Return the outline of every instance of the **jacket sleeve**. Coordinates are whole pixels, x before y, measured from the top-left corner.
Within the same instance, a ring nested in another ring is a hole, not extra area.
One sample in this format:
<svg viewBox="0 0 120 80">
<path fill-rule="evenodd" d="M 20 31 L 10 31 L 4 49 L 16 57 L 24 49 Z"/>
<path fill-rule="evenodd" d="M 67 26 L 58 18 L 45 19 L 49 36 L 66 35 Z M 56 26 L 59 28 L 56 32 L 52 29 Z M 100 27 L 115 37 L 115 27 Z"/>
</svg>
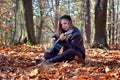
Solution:
<svg viewBox="0 0 120 80">
<path fill-rule="evenodd" d="M 71 36 L 73 37 L 70 37 L 67 41 L 65 40 L 57 42 L 66 48 L 73 48 L 77 50 L 78 48 L 79 50 L 81 37 L 79 33 L 76 33 Z"/>
<path fill-rule="evenodd" d="M 81 59 L 85 59 L 85 49 L 83 44 L 83 40 L 81 34 L 74 34 L 70 40 L 70 47 L 78 51 L 77 52 L 78 57 L 83 58 Z"/>
<path fill-rule="evenodd" d="M 82 38 L 80 34 L 78 33 L 74 33 L 76 34 L 73 34 L 70 40 L 70 47 L 76 49 L 76 50 L 79 49 L 80 45 L 80 43 L 82 40 Z"/>
</svg>

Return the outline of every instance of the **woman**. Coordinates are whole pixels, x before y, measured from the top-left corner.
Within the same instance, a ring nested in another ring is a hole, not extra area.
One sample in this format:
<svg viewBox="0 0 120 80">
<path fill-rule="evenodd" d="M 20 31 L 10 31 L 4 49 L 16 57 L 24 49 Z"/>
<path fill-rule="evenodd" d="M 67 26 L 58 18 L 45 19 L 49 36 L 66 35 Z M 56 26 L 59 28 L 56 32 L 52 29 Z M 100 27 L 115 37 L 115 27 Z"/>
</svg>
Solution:
<svg viewBox="0 0 120 80">
<path fill-rule="evenodd" d="M 73 24 L 70 16 L 68 15 L 64 15 L 60 17 L 59 24 L 57 28 L 56 33 L 52 38 L 53 45 L 58 38 L 61 40 L 57 43 L 60 44 L 63 48 L 63 52 L 61 54 L 57 54 L 60 52 L 55 51 L 49 52 L 48 50 L 48 52 L 44 54 L 44 58 L 46 59 L 46 62 L 54 63 L 55 62 L 70 61 L 75 59 L 73 58 L 77 55 L 80 59 L 80 60 L 84 61 L 85 57 L 85 49 L 83 44 L 83 40 L 80 32 L 78 28 L 76 28 Z M 69 36 L 65 35 L 65 32 L 69 31 L 67 30 L 72 30 L 71 35 L 71 36 L 67 37 Z"/>
</svg>

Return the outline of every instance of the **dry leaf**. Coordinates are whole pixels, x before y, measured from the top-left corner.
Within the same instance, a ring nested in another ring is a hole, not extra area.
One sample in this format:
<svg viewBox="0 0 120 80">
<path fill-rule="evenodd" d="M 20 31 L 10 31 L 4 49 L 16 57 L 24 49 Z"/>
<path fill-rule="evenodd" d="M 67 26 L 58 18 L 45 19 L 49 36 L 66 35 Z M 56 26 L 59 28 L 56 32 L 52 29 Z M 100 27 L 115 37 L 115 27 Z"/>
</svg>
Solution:
<svg viewBox="0 0 120 80">
<path fill-rule="evenodd" d="M 110 71 L 110 70 L 108 66 L 107 67 L 106 65 L 105 70 L 106 73 Z"/>
<path fill-rule="evenodd" d="M 82 77 L 81 77 L 77 80 L 86 80 Z"/>
<path fill-rule="evenodd" d="M 68 79 L 75 80 L 97 80 L 109 80 L 114 79 L 112 80 L 117 80 L 119 79 L 120 71 L 119 67 L 120 57 L 120 51 L 118 50 L 109 50 L 107 55 L 104 56 L 104 49 L 102 52 L 102 49 L 93 49 L 87 50 L 86 48 L 86 58 L 85 63 L 80 66 L 82 64 L 79 64 L 74 60 L 70 62 L 63 62 L 51 64 L 45 64 L 43 63 L 39 65 L 27 66 L 33 64 L 33 60 L 34 62 L 38 57 L 38 59 L 43 58 L 44 53 L 41 52 L 44 52 L 44 46 L 42 47 L 40 47 L 40 45 L 29 46 L 23 45 L 12 46 L 8 46 L 1 44 L 0 45 L 0 74 L 3 80 L 4 79 L 9 78 L 12 80 L 44 80 L 51 80 L 53 79 L 58 80 L 56 79 L 65 80 L 70 80 Z M 47 46 L 46 49 L 47 51 Z"/>
<path fill-rule="evenodd" d="M 55 78 L 59 78 L 58 77 L 60 74 L 58 70 L 54 75 L 53 77 Z"/>
<path fill-rule="evenodd" d="M 104 77 L 99 77 L 98 80 L 106 80 L 106 78 Z"/>
<path fill-rule="evenodd" d="M 34 69 L 30 71 L 29 76 L 32 77 L 37 76 L 38 72 L 38 69 Z"/>
</svg>

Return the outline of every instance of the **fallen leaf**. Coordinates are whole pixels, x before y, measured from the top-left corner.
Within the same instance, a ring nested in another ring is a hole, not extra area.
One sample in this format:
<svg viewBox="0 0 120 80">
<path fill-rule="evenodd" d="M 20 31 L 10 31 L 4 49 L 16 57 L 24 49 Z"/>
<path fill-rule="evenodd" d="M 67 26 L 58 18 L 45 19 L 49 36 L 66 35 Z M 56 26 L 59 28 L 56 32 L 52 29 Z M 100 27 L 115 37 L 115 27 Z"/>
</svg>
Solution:
<svg viewBox="0 0 120 80">
<path fill-rule="evenodd" d="M 106 73 L 110 71 L 110 70 L 108 66 L 107 67 L 106 65 L 105 70 Z"/>
<path fill-rule="evenodd" d="M 30 71 L 29 75 L 30 77 L 34 77 L 37 76 L 38 72 L 38 69 L 34 69 Z"/>
<path fill-rule="evenodd" d="M 82 77 L 81 77 L 77 80 L 86 80 Z"/>
<path fill-rule="evenodd" d="M 106 78 L 104 77 L 99 77 L 98 80 L 106 80 Z"/>
<path fill-rule="evenodd" d="M 58 78 L 58 77 L 60 74 L 58 70 L 54 75 L 54 78 Z"/>
</svg>

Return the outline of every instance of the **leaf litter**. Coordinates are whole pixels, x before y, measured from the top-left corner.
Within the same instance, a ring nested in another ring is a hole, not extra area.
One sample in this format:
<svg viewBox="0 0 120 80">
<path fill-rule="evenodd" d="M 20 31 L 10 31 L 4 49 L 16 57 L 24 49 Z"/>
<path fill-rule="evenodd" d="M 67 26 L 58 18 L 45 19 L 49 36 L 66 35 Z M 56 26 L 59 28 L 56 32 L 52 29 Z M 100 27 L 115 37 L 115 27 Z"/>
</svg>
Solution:
<svg viewBox="0 0 120 80">
<path fill-rule="evenodd" d="M 9 46 L 4 45 L 0 45 L 0 79 L 7 80 L 5 79 L 16 80 L 119 80 L 120 78 L 120 50 L 106 50 L 108 51 L 101 49 L 86 49 L 86 59 L 84 63 L 79 63 L 75 60 L 74 60 L 70 62 L 65 62 L 53 63 L 49 64 L 42 62 L 38 64 L 35 63 L 36 58 L 37 59 L 41 59 L 42 61 L 44 53 L 49 49 L 46 47 L 44 47 L 40 45 L 29 46 L 25 45 Z"/>
</svg>

